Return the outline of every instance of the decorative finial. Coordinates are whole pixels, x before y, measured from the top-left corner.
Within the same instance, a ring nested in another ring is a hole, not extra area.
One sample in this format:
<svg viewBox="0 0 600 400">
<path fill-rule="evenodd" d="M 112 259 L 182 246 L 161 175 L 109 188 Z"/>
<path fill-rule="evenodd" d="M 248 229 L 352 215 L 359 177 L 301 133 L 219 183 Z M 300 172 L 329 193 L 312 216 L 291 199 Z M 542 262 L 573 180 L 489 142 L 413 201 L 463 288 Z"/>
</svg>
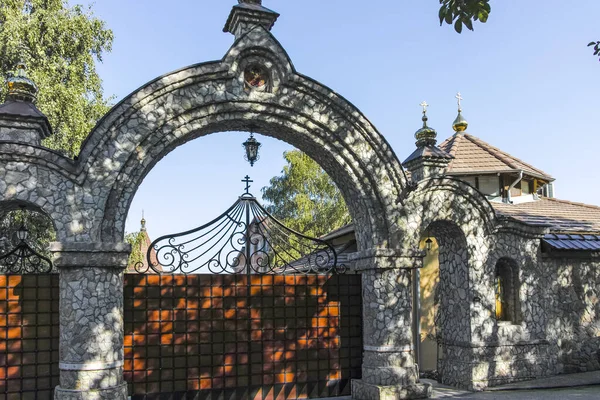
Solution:
<svg viewBox="0 0 600 400">
<path fill-rule="evenodd" d="M 146 221 L 144 215 L 144 210 L 142 210 L 142 212 L 141 227 L 140 231 L 146 231 Z"/>
<path fill-rule="evenodd" d="M 35 83 L 27 77 L 25 62 L 21 61 L 16 64 L 16 73 L 8 79 L 8 99 L 21 101 L 34 103 L 35 102 L 38 89 Z"/>
<path fill-rule="evenodd" d="M 464 132 L 467 128 L 468 127 L 468 123 L 464 118 L 461 113 L 462 113 L 462 109 L 461 102 L 463 99 L 460 92 L 458 92 L 456 96 L 455 96 L 457 100 L 458 104 L 458 115 L 454 122 L 453 123 L 453 128 L 455 132 Z"/>
<path fill-rule="evenodd" d="M 426 113 L 429 106 L 425 100 L 420 105 L 423 109 L 422 113 L 423 113 L 422 121 L 424 126 L 415 133 L 416 143 L 417 147 L 434 146 L 437 141 L 436 139 L 437 135 L 436 131 L 427 125 L 428 118 Z"/>
<path fill-rule="evenodd" d="M 456 96 L 455 96 L 457 100 L 458 106 L 458 110 L 459 112 L 463 111 L 461 109 L 461 102 L 463 99 L 463 97 L 462 97 L 460 92 L 458 92 Z"/>
<path fill-rule="evenodd" d="M 261 26 L 268 31 L 272 29 L 279 16 L 279 14 L 263 6 L 261 0 L 238 0 L 238 4 L 233 7 L 225 25 L 222 31 L 232 33 L 238 39 L 244 36 L 258 26 Z"/>
<path fill-rule="evenodd" d="M 244 179 L 240 182 L 242 182 L 246 184 L 245 190 L 245 194 L 250 194 L 249 191 L 250 187 L 250 183 L 252 183 L 253 182 L 247 174 Z"/>
</svg>

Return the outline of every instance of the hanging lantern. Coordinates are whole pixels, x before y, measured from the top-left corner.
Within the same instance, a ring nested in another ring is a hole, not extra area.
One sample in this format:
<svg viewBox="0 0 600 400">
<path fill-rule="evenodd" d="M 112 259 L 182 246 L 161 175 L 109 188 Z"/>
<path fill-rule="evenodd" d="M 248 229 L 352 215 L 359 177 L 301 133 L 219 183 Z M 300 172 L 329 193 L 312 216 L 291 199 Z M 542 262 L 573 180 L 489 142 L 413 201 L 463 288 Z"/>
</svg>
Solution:
<svg viewBox="0 0 600 400">
<path fill-rule="evenodd" d="M 431 251 L 433 242 L 431 238 L 428 237 L 426 241 L 425 240 L 426 248 L 427 252 Z"/>
<path fill-rule="evenodd" d="M 250 137 L 242 144 L 245 148 L 245 159 L 249 162 L 252 167 L 259 158 L 259 149 L 262 144 L 255 139 L 251 131 Z"/>
<path fill-rule="evenodd" d="M 19 241 L 24 242 L 28 239 L 29 232 L 27 228 L 26 227 L 26 215 L 25 208 L 27 208 L 23 205 L 19 205 L 20 210 L 20 214 L 22 219 L 22 223 L 21 225 L 16 232 L 16 235 Z"/>
<path fill-rule="evenodd" d="M 16 233 L 18 239 L 23 242 L 27 240 L 29 233 L 26 227 L 25 228 L 25 224 L 22 224 L 19 228 Z"/>
</svg>

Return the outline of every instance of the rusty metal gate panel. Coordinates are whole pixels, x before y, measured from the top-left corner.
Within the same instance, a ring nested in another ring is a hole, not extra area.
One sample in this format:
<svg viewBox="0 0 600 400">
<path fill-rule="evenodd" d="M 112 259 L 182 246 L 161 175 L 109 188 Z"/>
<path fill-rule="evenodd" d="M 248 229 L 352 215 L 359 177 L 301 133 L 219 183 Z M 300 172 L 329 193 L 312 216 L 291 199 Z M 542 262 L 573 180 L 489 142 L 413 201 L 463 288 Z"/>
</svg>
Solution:
<svg viewBox="0 0 600 400">
<path fill-rule="evenodd" d="M 59 278 L 58 274 L 32 274 L 28 275 L 0 275 L 0 400 L 53 400 L 53 389 L 59 384 L 58 353 L 59 329 L 58 302 Z"/>
<path fill-rule="evenodd" d="M 361 276 L 352 274 L 326 275 L 307 274 L 295 275 L 150 275 L 130 274 L 125 280 L 125 375 L 133 400 L 150 399 L 240 399 L 263 400 L 329 397 L 350 394 L 350 380 L 360 378 L 362 357 L 361 316 Z"/>
</svg>

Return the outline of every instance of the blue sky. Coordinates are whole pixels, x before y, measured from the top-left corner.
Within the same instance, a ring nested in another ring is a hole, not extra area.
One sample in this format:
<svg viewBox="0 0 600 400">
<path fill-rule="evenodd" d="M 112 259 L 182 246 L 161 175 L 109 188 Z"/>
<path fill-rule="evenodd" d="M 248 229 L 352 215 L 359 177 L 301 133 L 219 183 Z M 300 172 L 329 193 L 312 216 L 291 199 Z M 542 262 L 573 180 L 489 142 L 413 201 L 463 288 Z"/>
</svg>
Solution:
<svg viewBox="0 0 600 400">
<path fill-rule="evenodd" d="M 600 37 L 597 19 L 600 14 L 600 0 L 569 2 L 558 0 L 491 0 L 492 11 L 489 22 L 459 36 L 450 26 L 440 27 L 437 18 L 438 0 L 381 0 L 368 2 L 355 0 L 264 0 L 262 4 L 282 14 L 272 32 L 287 50 L 297 70 L 334 89 L 360 108 L 390 143 L 401 161 L 414 150 L 414 133 L 420 126 L 420 102 L 426 100 L 431 106 L 429 110 L 430 125 L 437 130 L 440 141 L 452 135 L 451 125 L 456 115 L 455 93 L 460 90 L 464 98 L 462 112 L 470 124 L 468 132 L 530 163 L 556 177 L 556 197 L 599 205 L 600 188 L 596 180 L 600 141 L 598 115 L 600 108 L 600 63 L 585 44 Z M 114 95 L 116 102 L 155 77 L 191 64 L 221 58 L 234 41 L 232 36 L 221 31 L 234 0 L 176 0 L 167 5 L 165 1 L 97 0 L 93 6 L 94 11 L 116 34 L 113 49 L 98 67 L 106 93 Z M 225 133 L 198 139 L 177 149 L 158 163 L 140 187 L 130 211 L 126 230 L 136 231 L 144 208 L 151 236 L 188 229 L 213 218 L 233 203 L 242 190 L 241 178 L 249 173 L 255 181 L 253 191 L 256 195 L 272 176 L 279 174 L 283 165 L 282 154 L 289 146 L 273 139 L 262 137 L 261 159 L 252 170 L 245 162 L 241 145 L 247 134 Z"/>
</svg>

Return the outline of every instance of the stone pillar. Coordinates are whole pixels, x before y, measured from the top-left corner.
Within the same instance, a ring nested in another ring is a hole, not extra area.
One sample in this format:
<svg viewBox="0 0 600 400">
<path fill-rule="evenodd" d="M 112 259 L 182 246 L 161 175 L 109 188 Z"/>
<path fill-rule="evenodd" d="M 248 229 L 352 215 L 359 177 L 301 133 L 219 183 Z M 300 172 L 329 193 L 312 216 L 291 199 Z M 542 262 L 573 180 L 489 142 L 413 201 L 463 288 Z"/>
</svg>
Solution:
<svg viewBox="0 0 600 400">
<path fill-rule="evenodd" d="M 427 398 L 431 396 L 432 390 L 430 385 L 419 383 L 418 372 L 414 359 L 413 345 L 411 277 L 413 269 L 422 267 L 422 254 L 418 253 L 410 256 L 401 256 L 397 250 L 377 249 L 355 254 L 355 268 L 362 273 L 363 309 L 363 356 L 362 379 L 352 381 L 352 398 L 362 400 L 386 400 Z"/>
<path fill-rule="evenodd" d="M 55 390 L 55 400 L 127 400 L 127 386 L 123 379 L 124 342 L 123 319 L 123 272 L 126 266 L 131 247 L 124 243 L 51 243 L 55 266 L 60 269 L 60 343 L 59 354 L 60 384 Z"/>
</svg>

